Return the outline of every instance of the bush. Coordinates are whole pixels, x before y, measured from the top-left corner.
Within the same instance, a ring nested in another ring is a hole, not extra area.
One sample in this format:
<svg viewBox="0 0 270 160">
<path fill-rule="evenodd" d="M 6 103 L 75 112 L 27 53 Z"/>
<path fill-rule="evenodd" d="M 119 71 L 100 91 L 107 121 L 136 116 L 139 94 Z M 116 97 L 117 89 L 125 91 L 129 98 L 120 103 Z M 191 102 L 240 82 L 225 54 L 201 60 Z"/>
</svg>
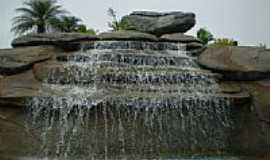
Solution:
<svg viewBox="0 0 270 160">
<path fill-rule="evenodd" d="M 214 43 L 210 44 L 209 47 L 218 47 L 233 46 L 238 46 L 238 42 L 232 39 L 224 38 L 217 38 L 219 39 L 215 39 Z"/>
<path fill-rule="evenodd" d="M 197 32 L 197 38 L 205 45 L 207 45 L 210 41 L 214 40 L 213 34 L 209 31 L 204 28 L 200 28 Z"/>
</svg>

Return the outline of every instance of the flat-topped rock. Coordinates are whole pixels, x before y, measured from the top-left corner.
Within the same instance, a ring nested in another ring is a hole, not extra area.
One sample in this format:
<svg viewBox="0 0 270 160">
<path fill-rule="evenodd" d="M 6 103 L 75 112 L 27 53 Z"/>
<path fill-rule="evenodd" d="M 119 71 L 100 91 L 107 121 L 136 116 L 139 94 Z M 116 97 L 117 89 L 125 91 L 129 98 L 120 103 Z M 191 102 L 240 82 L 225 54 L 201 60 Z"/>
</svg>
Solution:
<svg viewBox="0 0 270 160">
<path fill-rule="evenodd" d="M 101 40 L 132 40 L 149 41 L 158 41 L 158 38 L 156 36 L 149 34 L 141 32 L 135 31 L 116 31 L 114 32 L 105 32 L 98 35 L 98 38 Z"/>
<path fill-rule="evenodd" d="M 94 35 L 87 34 L 83 33 L 45 33 L 39 34 L 35 33 L 31 33 L 17 38 L 12 41 L 12 45 L 13 47 L 30 46 L 50 45 L 65 45 L 65 43 L 81 41 L 93 40 L 97 40 L 97 37 Z"/>
<path fill-rule="evenodd" d="M 160 37 L 160 41 L 165 42 L 171 42 L 178 43 L 182 43 L 186 45 L 186 49 L 189 53 L 189 55 L 196 57 L 200 55 L 205 49 L 205 47 L 201 42 L 201 41 L 194 37 L 190 35 L 186 35 L 182 33 L 175 33 L 171 34 L 165 34 Z"/>
<path fill-rule="evenodd" d="M 200 40 L 199 41 L 196 37 L 189 35 L 188 35 L 181 33 L 174 33 L 172 34 L 165 34 L 160 37 L 160 41 L 178 42 L 188 43 L 192 42 L 196 42 L 201 43 Z"/>
<path fill-rule="evenodd" d="M 0 52 L 0 73 L 3 75 L 10 75 L 20 73 L 31 68 L 33 64 L 49 59 L 55 54 L 56 50 L 52 47 L 46 46 L 42 46 L 44 47 L 27 47 L 12 49 L 1 49 Z"/>
<path fill-rule="evenodd" d="M 174 12 L 163 13 L 157 12 L 140 11 L 136 11 L 127 16 L 123 17 L 123 21 L 127 21 L 131 28 L 133 28 L 138 31 L 149 33 L 159 36 L 170 33 L 184 33 L 189 30 L 194 26 L 196 22 L 194 13 Z"/>
<path fill-rule="evenodd" d="M 198 61 L 200 65 L 214 71 L 222 73 L 226 79 L 233 80 L 255 80 L 270 77 L 270 50 L 262 48 L 254 47 L 217 47 L 213 48 L 209 48 L 201 54 Z"/>
</svg>

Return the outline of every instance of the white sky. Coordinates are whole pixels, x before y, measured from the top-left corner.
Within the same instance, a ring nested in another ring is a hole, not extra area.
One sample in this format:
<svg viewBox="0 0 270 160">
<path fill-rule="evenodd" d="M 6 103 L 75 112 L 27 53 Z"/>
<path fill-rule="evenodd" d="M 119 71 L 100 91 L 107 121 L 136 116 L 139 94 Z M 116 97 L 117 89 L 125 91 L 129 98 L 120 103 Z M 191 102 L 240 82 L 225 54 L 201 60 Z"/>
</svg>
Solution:
<svg viewBox="0 0 270 160">
<path fill-rule="evenodd" d="M 74 15 L 80 17 L 88 26 L 101 31 L 105 31 L 108 30 L 107 23 L 110 19 L 107 15 L 107 10 L 110 6 L 117 11 L 119 17 L 128 14 L 134 10 L 172 11 L 179 11 L 194 12 L 197 16 L 197 24 L 188 34 L 196 35 L 195 34 L 199 27 L 205 27 L 213 33 L 216 38 L 222 37 L 231 38 L 239 41 L 240 45 L 258 45 L 261 43 L 265 43 L 269 48 L 270 44 L 270 0 L 59 0 L 63 7 L 69 11 Z M 21 7 L 23 0 L 0 0 L 0 11 L 1 15 L 0 24 L 0 48 L 5 48 L 10 47 L 10 43 L 14 36 L 10 31 L 11 25 L 11 20 L 15 15 L 15 8 Z"/>
</svg>

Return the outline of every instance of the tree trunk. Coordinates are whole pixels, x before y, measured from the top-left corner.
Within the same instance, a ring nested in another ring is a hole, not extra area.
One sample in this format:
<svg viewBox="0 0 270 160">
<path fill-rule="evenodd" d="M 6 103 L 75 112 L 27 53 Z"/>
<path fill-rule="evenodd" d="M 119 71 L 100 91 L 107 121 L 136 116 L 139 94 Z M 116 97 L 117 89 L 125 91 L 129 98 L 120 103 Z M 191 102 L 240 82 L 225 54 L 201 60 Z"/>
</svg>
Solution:
<svg viewBox="0 0 270 160">
<path fill-rule="evenodd" d="M 46 31 L 45 26 L 43 25 L 38 25 L 37 28 L 37 33 L 45 33 Z"/>
</svg>

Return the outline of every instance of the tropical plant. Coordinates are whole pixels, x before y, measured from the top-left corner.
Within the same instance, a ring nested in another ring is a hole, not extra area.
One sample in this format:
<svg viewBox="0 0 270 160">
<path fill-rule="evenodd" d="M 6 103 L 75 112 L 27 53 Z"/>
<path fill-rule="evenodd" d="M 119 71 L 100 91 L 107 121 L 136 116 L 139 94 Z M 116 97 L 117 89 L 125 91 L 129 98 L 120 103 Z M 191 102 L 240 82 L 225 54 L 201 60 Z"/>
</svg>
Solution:
<svg viewBox="0 0 270 160">
<path fill-rule="evenodd" d="M 219 39 L 215 39 L 214 43 L 213 43 L 208 46 L 212 47 L 219 46 L 217 47 L 230 46 L 237 46 L 238 44 L 238 42 L 232 39 L 224 38 L 217 38 Z"/>
<path fill-rule="evenodd" d="M 203 44 L 206 45 L 211 41 L 215 39 L 214 38 L 213 34 L 204 28 L 200 28 L 197 32 L 197 38 L 200 39 Z"/>
<path fill-rule="evenodd" d="M 127 20 L 125 19 L 118 20 L 116 15 L 116 11 L 111 8 L 108 9 L 108 14 L 111 18 L 112 16 L 112 22 L 108 22 L 108 26 L 113 30 L 111 31 L 127 30 L 131 30 L 132 29 Z"/>
<path fill-rule="evenodd" d="M 91 28 L 87 28 L 87 26 L 83 24 L 82 24 L 80 25 L 79 25 L 76 31 L 77 32 L 81 33 L 85 33 L 93 35 L 96 35 L 98 31 L 99 30 L 95 30 Z"/>
<path fill-rule="evenodd" d="M 63 10 L 61 5 L 58 5 L 56 0 L 28 0 L 30 1 L 26 1 L 23 3 L 24 7 L 18 8 L 16 10 L 20 15 L 15 17 L 13 20 L 13 26 L 11 30 L 12 31 L 16 33 L 14 34 L 22 34 L 31 31 L 35 31 L 38 33 L 43 33 L 47 32 L 50 28 L 55 28 L 55 22 L 58 17 L 66 13 L 68 13 L 64 10 Z"/>
<path fill-rule="evenodd" d="M 54 20 L 56 21 L 52 22 L 54 23 L 55 29 L 61 32 L 77 32 L 78 29 L 80 25 L 79 22 L 81 22 L 81 19 L 78 18 L 74 16 L 62 16 L 59 18 Z"/>
</svg>

